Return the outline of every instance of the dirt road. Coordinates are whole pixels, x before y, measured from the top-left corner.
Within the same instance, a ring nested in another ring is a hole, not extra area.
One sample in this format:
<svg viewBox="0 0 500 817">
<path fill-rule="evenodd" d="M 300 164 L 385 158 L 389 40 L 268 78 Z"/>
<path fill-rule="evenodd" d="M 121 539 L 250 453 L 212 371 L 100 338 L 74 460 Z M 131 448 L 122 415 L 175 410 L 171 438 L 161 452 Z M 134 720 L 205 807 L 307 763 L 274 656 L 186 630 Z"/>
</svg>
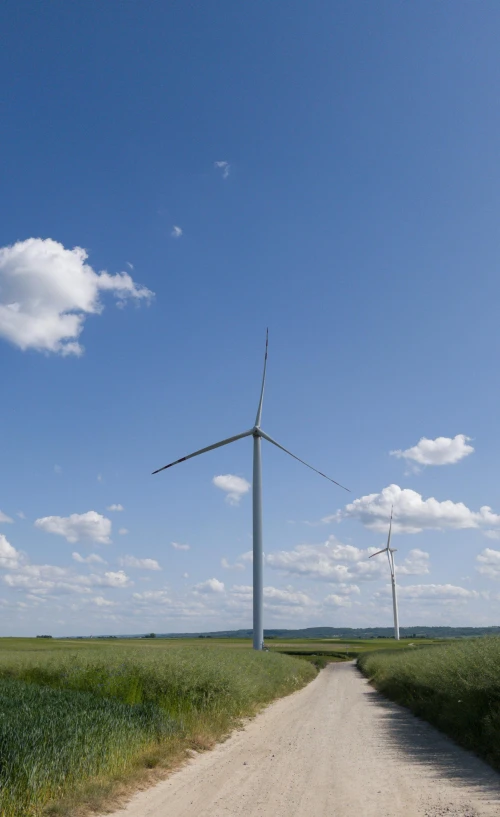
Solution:
<svg viewBox="0 0 500 817">
<path fill-rule="evenodd" d="M 396 705 L 388 702 L 371 689 L 352 664 L 336 664 L 328 667 L 306 688 L 273 704 L 242 730 L 214 750 L 193 758 L 186 766 L 152 789 L 138 793 L 116 817 L 311 817 L 500 817 L 500 776 L 472 755 L 460 749 L 432 728 Z"/>
</svg>

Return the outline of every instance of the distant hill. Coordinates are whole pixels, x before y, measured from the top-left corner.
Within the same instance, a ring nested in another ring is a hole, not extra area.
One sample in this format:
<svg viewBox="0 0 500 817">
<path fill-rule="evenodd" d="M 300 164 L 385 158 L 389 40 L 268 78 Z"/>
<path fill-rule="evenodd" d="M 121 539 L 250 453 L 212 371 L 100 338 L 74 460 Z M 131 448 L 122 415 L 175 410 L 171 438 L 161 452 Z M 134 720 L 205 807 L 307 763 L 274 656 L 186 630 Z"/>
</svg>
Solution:
<svg viewBox="0 0 500 817">
<path fill-rule="evenodd" d="M 302 629 L 268 629 L 263 632 L 266 639 L 280 638 L 287 639 L 291 638 L 304 639 L 342 638 L 350 639 L 393 638 L 393 627 L 355 628 L 311 627 Z M 454 638 L 489 635 L 500 635 L 500 626 L 484 627 L 470 627 L 414 626 L 400 628 L 400 634 L 402 638 Z M 252 638 L 252 629 L 208 632 L 184 633 L 157 633 L 156 638 L 184 639 L 195 638 Z M 146 634 L 133 634 L 116 636 L 97 636 L 101 638 L 144 638 Z"/>
</svg>

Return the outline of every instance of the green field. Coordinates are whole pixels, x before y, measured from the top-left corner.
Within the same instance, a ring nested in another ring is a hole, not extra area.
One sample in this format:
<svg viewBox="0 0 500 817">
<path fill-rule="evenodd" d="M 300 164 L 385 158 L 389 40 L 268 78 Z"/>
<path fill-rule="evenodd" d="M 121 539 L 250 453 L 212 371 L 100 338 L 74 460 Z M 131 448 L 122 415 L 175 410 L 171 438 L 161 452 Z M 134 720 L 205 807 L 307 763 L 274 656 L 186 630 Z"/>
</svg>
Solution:
<svg viewBox="0 0 500 817">
<path fill-rule="evenodd" d="M 213 644 L 159 640 L 94 640 L 62 641 L 35 639 L 0 639 L 0 814 L 4 817 L 33 817 L 44 814 L 77 814 L 77 803 L 96 804 L 118 781 L 143 774 L 153 767 L 168 767 L 184 756 L 187 749 L 205 749 L 229 732 L 242 717 L 252 715 L 263 705 L 304 685 L 317 674 L 308 662 L 271 652 L 254 653 L 248 642 Z"/>
<path fill-rule="evenodd" d="M 432 723 L 466 748 L 473 750 L 496 768 L 500 770 L 500 636 L 465 639 L 429 646 L 417 647 L 398 652 L 394 651 L 367 652 L 358 659 L 358 664 L 377 689 L 393 700 L 410 708 L 412 712 Z"/>
</svg>

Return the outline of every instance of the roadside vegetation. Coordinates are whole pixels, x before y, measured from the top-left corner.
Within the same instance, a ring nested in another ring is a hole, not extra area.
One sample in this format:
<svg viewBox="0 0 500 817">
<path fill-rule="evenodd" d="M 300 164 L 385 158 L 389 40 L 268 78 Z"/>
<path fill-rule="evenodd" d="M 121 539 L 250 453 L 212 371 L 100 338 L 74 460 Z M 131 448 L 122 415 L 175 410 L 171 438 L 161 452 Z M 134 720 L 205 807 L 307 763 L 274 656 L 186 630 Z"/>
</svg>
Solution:
<svg viewBox="0 0 500 817">
<path fill-rule="evenodd" d="M 244 717 L 252 715 L 273 699 L 291 693 L 315 677 L 316 669 L 309 663 L 289 656 L 220 647 L 163 646 L 155 642 L 80 642 L 75 649 L 75 642 L 41 643 L 3 640 L 0 645 L 0 814 L 4 817 L 37 817 L 43 814 L 78 814 L 79 804 L 95 805 L 120 782 L 130 777 L 140 778 L 147 768 L 167 768 L 183 757 L 188 749 L 203 750 L 228 733 Z"/>
<path fill-rule="evenodd" d="M 494 636 L 455 641 L 431 646 L 417 646 L 398 651 L 366 652 L 358 658 L 358 666 L 380 692 L 436 726 L 466 748 L 474 751 L 496 768 L 500 770 L 500 637 Z"/>
</svg>

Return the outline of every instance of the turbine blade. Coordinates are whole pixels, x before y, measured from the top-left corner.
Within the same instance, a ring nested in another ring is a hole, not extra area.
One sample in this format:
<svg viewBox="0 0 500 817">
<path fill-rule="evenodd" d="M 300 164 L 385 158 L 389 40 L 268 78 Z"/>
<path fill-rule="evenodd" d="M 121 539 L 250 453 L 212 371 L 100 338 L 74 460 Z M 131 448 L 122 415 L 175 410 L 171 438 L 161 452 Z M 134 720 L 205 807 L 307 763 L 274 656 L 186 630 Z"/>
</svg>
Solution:
<svg viewBox="0 0 500 817">
<path fill-rule="evenodd" d="M 328 480 L 333 483 L 347 491 L 350 492 L 350 490 L 325 474 L 302 460 L 282 446 L 273 439 L 268 435 L 261 430 L 260 435 L 269 442 L 273 444 L 280 449 L 309 468 Z"/>
<path fill-rule="evenodd" d="M 264 367 L 262 383 L 260 399 L 257 414 L 255 423 L 256 427 L 260 426 L 262 410 L 265 382 L 267 365 L 268 351 L 268 329 L 266 329 L 266 345 L 265 352 Z"/>
<path fill-rule="evenodd" d="M 217 448 L 226 445 L 243 438 L 252 435 L 253 429 L 226 439 L 201 449 L 166 465 L 151 473 L 155 474 L 159 472 L 178 464 L 196 456 Z"/>
<path fill-rule="evenodd" d="M 370 555 L 369 558 L 373 558 L 371 557 L 378 555 L 387 551 L 387 548 L 385 548 L 377 552 Z"/>
</svg>

